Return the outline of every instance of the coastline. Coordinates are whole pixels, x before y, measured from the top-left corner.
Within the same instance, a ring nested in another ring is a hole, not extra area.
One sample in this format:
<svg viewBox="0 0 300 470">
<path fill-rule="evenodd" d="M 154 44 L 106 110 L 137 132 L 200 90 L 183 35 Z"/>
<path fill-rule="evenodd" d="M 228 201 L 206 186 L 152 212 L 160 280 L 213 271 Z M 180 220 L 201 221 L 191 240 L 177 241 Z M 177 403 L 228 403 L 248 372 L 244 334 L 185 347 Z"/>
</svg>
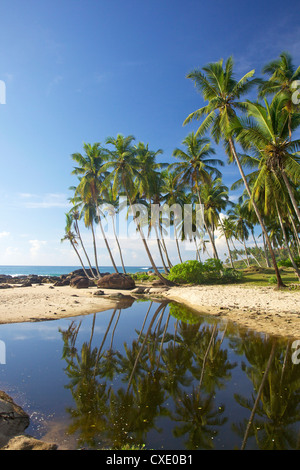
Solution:
<svg viewBox="0 0 300 470">
<path fill-rule="evenodd" d="M 300 338 L 300 290 L 288 291 L 277 291 L 272 287 L 247 287 L 239 285 L 215 285 L 213 286 L 196 286 L 176 287 L 154 294 L 155 298 L 159 298 L 178 302 L 200 313 L 220 317 L 226 321 L 231 321 L 244 327 L 264 333 L 289 337 Z M 0 324 L 55 320 L 61 318 L 76 316 L 104 311 L 111 309 L 129 307 L 132 303 L 130 290 L 102 289 L 105 295 L 97 296 L 93 294 L 98 290 L 95 286 L 79 290 L 69 286 L 55 287 L 51 284 L 46 284 L 27 287 L 16 287 L 0 290 Z M 121 294 L 128 297 L 119 298 L 114 294 Z M 142 296 L 134 294 L 136 299 Z"/>
<path fill-rule="evenodd" d="M 118 307 L 118 302 L 105 298 L 91 295 L 96 290 L 91 288 L 83 289 L 75 289 L 69 286 L 54 287 L 50 284 L 44 285 L 34 285 L 30 287 L 17 287 L 0 290 L 0 324 L 40 321 L 46 321 L 104 311 Z"/>
<path fill-rule="evenodd" d="M 274 287 L 249 287 L 238 285 L 217 285 L 212 286 L 203 286 L 175 287 L 169 290 L 164 296 L 169 299 L 185 305 L 200 313 L 216 316 L 235 323 L 241 326 L 258 332 L 280 336 L 295 338 L 300 338 L 300 290 L 289 291 L 283 290 L 275 290 Z"/>
</svg>

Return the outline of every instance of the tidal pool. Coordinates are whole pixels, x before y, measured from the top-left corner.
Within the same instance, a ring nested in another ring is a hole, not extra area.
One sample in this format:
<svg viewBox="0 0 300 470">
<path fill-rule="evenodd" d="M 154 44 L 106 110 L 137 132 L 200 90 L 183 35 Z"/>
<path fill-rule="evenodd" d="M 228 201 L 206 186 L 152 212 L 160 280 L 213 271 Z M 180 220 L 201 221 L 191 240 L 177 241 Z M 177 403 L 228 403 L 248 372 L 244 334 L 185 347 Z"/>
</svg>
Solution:
<svg viewBox="0 0 300 470">
<path fill-rule="evenodd" d="M 143 446 L 147 449 L 185 450 L 200 449 L 300 449 L 300 366 L 292 362 L 292 340 L 259 334 L 211 317 L 200 315 L 176 303 L 162 303 L 147 301 L 136 301 L 126 308 L 66 319 L 43 322 L 0 325 L 0 340 L 5 346 L 5 363 L 0 365 L 0 388 L 10 395 L 30 415 L 31 425 L 25 432 L 35 437 L 57 443 L 61 449 L 120 449 L 125 446 Z"/>
</svg>

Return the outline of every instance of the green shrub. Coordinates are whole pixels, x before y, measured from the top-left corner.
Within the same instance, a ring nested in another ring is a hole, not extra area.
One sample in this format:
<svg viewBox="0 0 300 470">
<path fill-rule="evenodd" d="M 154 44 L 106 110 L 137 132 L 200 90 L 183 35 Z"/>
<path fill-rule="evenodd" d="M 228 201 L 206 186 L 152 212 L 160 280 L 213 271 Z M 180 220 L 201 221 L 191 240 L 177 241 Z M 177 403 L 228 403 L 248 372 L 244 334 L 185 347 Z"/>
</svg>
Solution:
<svg viewBox="0 0 300 470">
<path fill-rule="evenodd" d="M 199 284 L 203 281 L 204 277 L 204 273 L 203 264 L 198 261 L 194 260 L 190 260 L 172 267 L 169 274 L 168 279 L 175 283 L 182 284 L 188 284 L 190 283 L 195 284 Z"/>
<path fill-rule="evenodd" d="M 242 272 L 236 270 L 231 268 L 225 268 L 222 273 L 220 280 L 223 283 L 237 282 L 237 281 L 241 280 L 243 276 Z"/>
<path fill-rule="evenodd" d="M 284 259 L 286 260 L 281 260 L 278 262 L 278 266 L 283 267 L 292 267 L 292 263 L 290 259 Z"/>
<path fill-rule="evenodd" d="M 290 259 L 284 259 L 286 260 L 282 260 L 278 261 L 278 266 L 283 267 L 293 267 L 292 263 Z M 300 257 L 294 257 L 295 264 L 299 267 L 300 267 Z"/>
<path fill-rule="evenodd" d="M 145 281 L 150 279 L 152 280 L 157 279 L 157 276 L 151 275 L 151 276 L 145 273 L 133 273 L 129 275 L 136 281 Z"/>
<path fill-rule="evenodd" d="M 273 276 L 270 276 L 268 280 L 269 284 L 277 284 L 277 279 L 276 275 L 271 275 Z"/>
<path fill-rule="evenodd" d="M 204 271 L 212 273 L 219 272 L 223 269 L 223 265 L 221 261 L 213 258 L 208 258 L 203 264 Z"/>
<path fill-rule="evenodd" d="M 168 279 L 178 284 L 197 284 L 220 283 L 236 282 L 241 279 L 242 275 L 240 272 L 230 268 L 223 268 L 223 265 L 221 261 L 214 259 L 207 259 L 204 263 L 194 260 L 187 261 L 171 268 Z"/>
</svg>

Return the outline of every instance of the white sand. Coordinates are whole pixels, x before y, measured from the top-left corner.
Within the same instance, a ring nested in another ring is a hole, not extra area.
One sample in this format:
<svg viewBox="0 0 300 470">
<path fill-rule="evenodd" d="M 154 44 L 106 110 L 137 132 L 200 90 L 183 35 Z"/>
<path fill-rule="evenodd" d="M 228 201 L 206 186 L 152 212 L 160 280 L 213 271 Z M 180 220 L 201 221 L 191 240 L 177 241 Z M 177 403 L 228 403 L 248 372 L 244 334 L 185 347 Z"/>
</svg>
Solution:
<svg viewBox="0 0 300 470">
<path fill-rule="evenodd" d="M 218 286 L 176 287 L 169 290 L 165 296 L 169 299 L 177 301 L 190 307 L 199 312 L 206 313 L 219 316 L 254 330 L 270 334 L 296 337 L 300 338 L 300 290 L 289 291 L 285 290 L 275 290 L 274 287 L 254 287 L 248 288 L 244 286 L 230 285 Z"/>
<path fill-rule="evenodd" d="M 219 286 L 177 287 L 172 288 L 164 295 L 167 299 L 177 301 L 190 307 L 199 312 L 218 316 L 238 323 L 243 326 L 263 332 L 273 334 L 300 338 L 300 291 L 278 291 L 271 287 L 248 287 L 233 285 Z M 48 320 L 104 311 L 121 305 L 115 301 L 104 296 L 92 296 L 97 288 L 77 289 L 68 286 L 52 288 L 48 285 L 34 285 L 30 287 L 16 287 L 8 289 L 0 289 L 0 323 L 11 323 Z M 106 294 L 121 292 L 129 296 L 131 291 L 118 291 L 107 289 L 103 289 Z"/>
<path fill-rule="evenodd" d="M 56 287 L 48 285 L 34 285 L 30 287 L 16 287 L 8 289 L 0 289 L 0 323 L 14 323 L 32 321 L 51 320 L 60 318 L 104 311 L 115 307 L 116 303 L 109 299 L 92 295 L 96 289 L 76 289 L 68 286 Z"/>
</svg>

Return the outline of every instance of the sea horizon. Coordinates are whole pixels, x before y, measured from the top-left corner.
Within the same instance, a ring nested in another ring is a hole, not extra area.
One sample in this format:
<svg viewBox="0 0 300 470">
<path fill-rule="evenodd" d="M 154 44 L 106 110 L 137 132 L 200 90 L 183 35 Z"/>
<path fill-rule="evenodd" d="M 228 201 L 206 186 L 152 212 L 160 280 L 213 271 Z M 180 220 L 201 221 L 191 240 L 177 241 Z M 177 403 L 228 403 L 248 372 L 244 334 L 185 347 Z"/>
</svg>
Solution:
<svg viewBox="0 0 300 470">
<path fill-rule="evenodd" d="M 70 273 L 74 271 L 82 268 L 82 266 L 63 266 L 55 265 L 51 266 L 41 265 L 0 265 L 0 275 L 9 275 L 14 277 L 19 276 L 35 275 L 44 276 L 59 276 Z M 141 271 L 152 270 L 152 266 L 125 266 L 126 273 L 135 273 Z M 103 266 L 99 268 L 100 273 L 108 272 L 112 273 L 116 272 L 112 266 Z M 123 270 L 122 266 L 117 266 L 118 271 L 123 274 Z M 88 270 L 90 267 L 84 267 Z"/>
</svg>

